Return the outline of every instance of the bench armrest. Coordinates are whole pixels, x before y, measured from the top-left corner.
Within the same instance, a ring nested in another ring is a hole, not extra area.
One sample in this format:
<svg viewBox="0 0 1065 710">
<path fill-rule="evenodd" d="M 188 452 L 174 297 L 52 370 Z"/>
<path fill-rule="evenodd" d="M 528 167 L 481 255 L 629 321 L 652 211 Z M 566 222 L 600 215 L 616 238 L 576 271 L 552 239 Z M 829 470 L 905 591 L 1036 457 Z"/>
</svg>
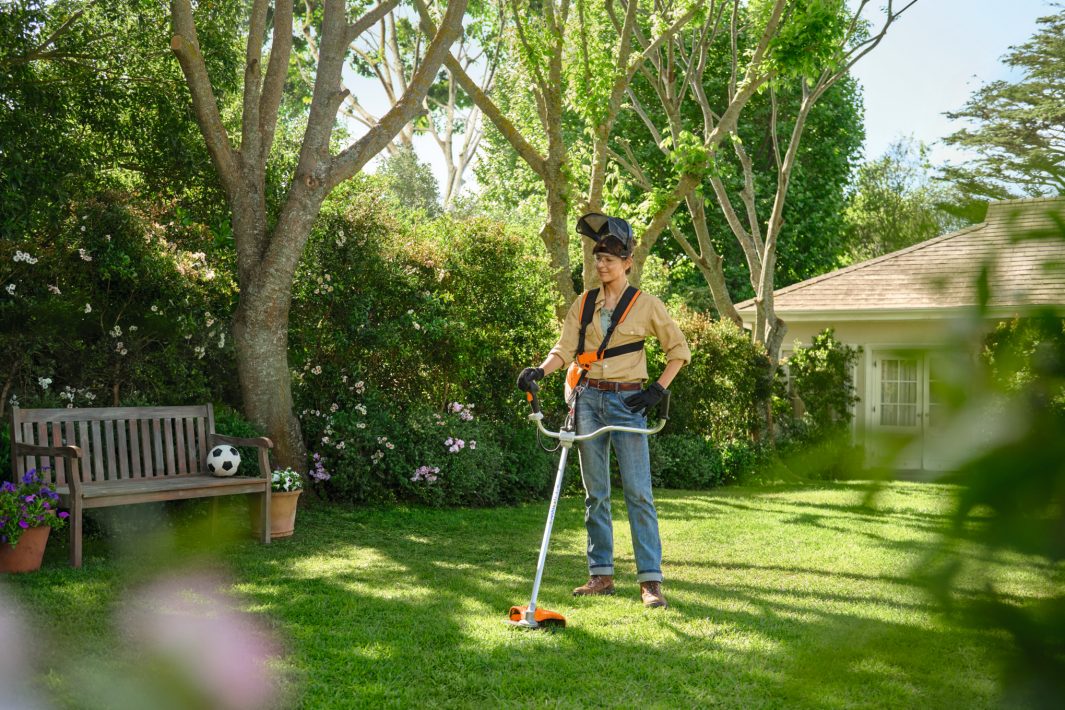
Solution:
<svg viewBox="0 0 1065 710">
<path fill-rule="evenodd" d="M 269 449 L 273 448 L 273 443 L 268 437 L 241 438 L 212 433 L 208 438 L 210 447 L 220 443 L 235 446 L 245 446 Z"/>
<path fill-rule="evenodd" d="M 13 442 L 12 449 L 14 456 L 59 457 L 69 459 L 82 459 L 82 452 L 80 447 L 73 445 L 51 446 L 34 445 L 20 442 Z M 72 496 L 76 498 L 80 495 L 81 485 L 77 475 L 67 475 L 65 482 L 70 489 Z"/>
<path fill-rule="evenodd" d="M 70 458 L 79 458 L 82 456 L 81 449 L 77 446 L 72 445 L 52 446 L 33 445 L 20 442 L 16 442 L 12 444 L 15 456 L 48 456 Z"/>
<path fill-rule="evenodd" d="M 267 437 L 242 438 L 223 435 L 212 432 L 208 437 L 209 446 L 213 447 L 218 443 L 234 446 L 249 446 L 258 448 L 258 461 L 261 477 L 271 481 L 271 475 L 269 461 L 269 449 L 273 449 L 273 442 Z"/>
</svg>

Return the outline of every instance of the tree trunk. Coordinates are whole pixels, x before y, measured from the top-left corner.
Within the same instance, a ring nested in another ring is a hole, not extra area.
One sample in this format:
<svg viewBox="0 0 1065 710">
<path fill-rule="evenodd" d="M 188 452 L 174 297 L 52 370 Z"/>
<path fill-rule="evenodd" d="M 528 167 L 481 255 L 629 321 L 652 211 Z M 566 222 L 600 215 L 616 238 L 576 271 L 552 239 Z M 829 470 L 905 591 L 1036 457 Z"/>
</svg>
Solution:
<svg viewBox="0 0 1065 710">
<path fill-rule="evenodd" d="M 565 177 L 560 169 L 554 171 L 545 182 L 547 196 L 548 218 L 541 230 L 541 238 L 547 249 L 557 289 L 562 301 L 556 302 L 556 315 L 560 321 L 564 319 L 570 305 L 577 296 L 573 283 L 568 245 L 566 184 Z"/>
<path fill-rule="evenodd" d="M 265 430 L 274 442 L 274 456 L 280 466 L 302 470 L 306 459 L 299 421 L 294 414 L 290 369 L 288 363 L 288 318 L 291 301 L 290 291 L 280 285 L 290 283 L 283 279 L 261 278 L 265 286 L 252 284 L 242 295 L 234 319 L 234 343 L 244 411 L 251 421 Z"/>
</svg>

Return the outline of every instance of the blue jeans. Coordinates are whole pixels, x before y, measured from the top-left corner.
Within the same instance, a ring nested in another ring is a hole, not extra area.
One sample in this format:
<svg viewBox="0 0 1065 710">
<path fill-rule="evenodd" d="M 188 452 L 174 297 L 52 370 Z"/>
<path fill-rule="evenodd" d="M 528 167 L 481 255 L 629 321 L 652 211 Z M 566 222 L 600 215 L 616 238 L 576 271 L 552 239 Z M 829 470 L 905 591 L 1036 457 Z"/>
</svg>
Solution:
<svg viewBox="0 0 1065 710">
<path fill-rule="evenodd" d="M 661 546 L 656 509 L 653 502 L 647 435 L 613 432 L 578 444 L 582 480 L 586 494 L 586 512 L 585 521 L 588 539 L 587 555 L 590 575 L 613 575 L 613 536 L 610 497 L 610 446 L 612 442 L 622 480 L 636 562 L 638 581 L 661 581 Z M 578 434 L 589 433 L 603 426 L 618 425 L 646 428 L 646 416 L 629 411 L 622 401 L 624 397 L 633 396 L 636 392 L 609 392 L 587 388 L 578 398 L 576 410 L 576 428 Z"/>
</svg>

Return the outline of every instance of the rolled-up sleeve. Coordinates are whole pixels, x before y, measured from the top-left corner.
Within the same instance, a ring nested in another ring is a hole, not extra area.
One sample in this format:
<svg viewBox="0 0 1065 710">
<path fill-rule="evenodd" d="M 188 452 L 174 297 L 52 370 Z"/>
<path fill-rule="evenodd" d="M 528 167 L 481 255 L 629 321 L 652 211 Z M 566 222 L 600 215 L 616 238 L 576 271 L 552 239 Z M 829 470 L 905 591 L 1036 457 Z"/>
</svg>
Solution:
<svg viewBox="0 0 1065 710">
<path fill-rule="evenodd" d="M 560 358 L 564 366 L 568 366 L 574 358 L 578 342 L 579 330 L 580 311 L 582 299 L 577 297 L 571 306 L 564 321 L 562 330 L 559 340 L 550 350 L 549 355 L 555 355 Z"/>
<path fill-rule="evenodd" d="M 674 360 L 682 360 L 685 364 L 690 363 L 692 355 L 684 334 L 670 315 L 661 301 L 656 298 L 653 302 L 651 314 L 651 330 L 659 341 L 667 362 Z"/>
</svg>

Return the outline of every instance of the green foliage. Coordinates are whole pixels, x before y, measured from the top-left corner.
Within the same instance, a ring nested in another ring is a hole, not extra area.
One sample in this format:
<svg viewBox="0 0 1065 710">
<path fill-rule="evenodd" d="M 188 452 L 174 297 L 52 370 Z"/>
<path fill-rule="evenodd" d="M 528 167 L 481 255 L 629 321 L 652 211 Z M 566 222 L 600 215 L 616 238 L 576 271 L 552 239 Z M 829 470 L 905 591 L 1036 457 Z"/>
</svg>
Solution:
<svg viewBox="0 0 1065 710">
<path fill-rule="evenodd" d="M 693 433 L 659 435 L 650 439 L 651 467 L 653 483 L 656 487 L 703 490 L 750 479 L 771 459 L 770 450 L 759 443 L 744 439 L 735 439 L 715 442 L 713 438 Z"/>
<path fill-rule="evenodd" d="M 833 71 L 842 59 L 841 48 L 851 20 L 845 0 L 790 0 L 785 5 L 777 31 L 769 42 L 765 63 L 767 72 L 782 79 L 814 79 L 826 70 Z M 763 34 L 771 16 L 775 0 L 751 0 L 748 10 L 752 20 L 751 36 L 758 38 Z"/>
<path fill-rule="evenodd" d="M 987 339 L 982 354 L 982 360 L 996 389 L 1014 396 L 1029 394 L 1038 396 L 1039 403 L 1065 414 L 1065 380 L 1054 375 L 1065 367 L 1065 321 L 1050 313 L 1039 316 L 1000 323 Z"/>
<path fill-rule="evenodd" d="M 297 276 L 290 341 L 296 399 L 310 449 L 321 454 L 332 477 L 323 489 L 328 496 L 349 501 L 417 500 L 432 504 L 488 504 L 516 500 L 542 490 L 542 470 L 530 470 L 514 453 L 512 428 L 529 429 L 515 413 L 521 402 L 513 385 L 517 369 L 545 354 L 557 333 L 546 260 L 527 246 L 532 240 L 507 227 L 483 218 L 460 220 L 450 216 L 416 225 L 401 223 L 371 187 L 361 193 L 339 199 L 323 211 Z M 455 430 L 438 423 L 456 403 L 465 405 L 475 418 Z M 409 480 L 422 465 L 439 468 L 439 482 Z M 442 441 L 450 437 L 478 443 L 451 456 Z M 515 476 L 524 483 L 511 485 Z"/>
<path fill-rule="evenodd" d="M 441 213 L 438 184 L 429 165 L 420 161 L 412 149 L 401 147 L 383 161 L 376 174 L 383 182 L 387 190 L 396 202 L 400 209 L 420 212 L 429 217 L 435 217 Z"/>
<path fill-rule="evenodd" d="M 234 391 L 231 375 L 231 344 L 226 340 L 227 318 L 237 291 L 224 258 L 217 260 L 213 234 L 201 224 L 161 223 L 168 216 L 154 207 L 137 205 L 126 193 L 101 194 L 83 203 L 73 204 L 53 233 L 27 233 L 17 239 L 0 242 L 0 263 L 12 265 L 2 281 L 8 288 L 0 297 L 0 357 L 8 364 L 3 374 L 12 399 L 26 406 L 73 406 L 199 403 L 213 400 L 213 392 Z"/>
<path fill-rule="evenodd" d="M 0 16 L 0 96 L 4 96 L 5 110 L 0 111 L 0 134 L 5 138 L 0 158 L 0 234 L 11 235 L 55 226 L 70 200 L 82 199 L 98 190 L 142 187 L 160 201 L 176 197 L 199 210 L 214 210 L 221 197 L 206 150 L 193 118 L 180 69 L 169 51 L 169 11 L 164 4 L 130 0 L 91 4 L 74 0 L 19 0 L 6 4 Z M 200 46 L 222 105 L 239 96 L 243 55 L 238 35 L 227 29 L 236 26 L 244 3 L 234 0 L 198 4 L 197 15 L 203 19 Z"/>
<path fill-rule="evenodd" d="M 717 443 L 748 439 L 761 427 L 759 410 L 770 392 L 766 357 L 760 347 L 755 345 L 744 331 L 728 321 L 716 321 L 704 314 L 682 309 L 675 314 L 676 321 L 685 335 L 693 354 L 692 362 L 686 366 L 671 386 L 670 429 L 704 436 Z M 652 353 L 652 362 L 661 362 L 662 356 L 656 345 Z"/>
<path fill-rule="evenodd" d="M 892 144 L 881 157 L 865 163 L 858 168 L 845 213 L 846 231 L 846 261 L 855 262 L 879 256 L 964 227 L 968 221 L 955 216 L 949 205 L 958 201 L 959 196 L 954 189 L 932 176 L 932 168 L 927 158 L 928 146 L 904 138 Z"/>
<path fill-rule="evenodd" d="M 805 415 L 814 431 L 828 433 L 848 428 L 853 417 L 851 408 L 857 401 L 852 375 L 852 370 L 858 358 L 859 352 L 836 339 L 832 328 L 815 335 L 809 347 L 798 347 L 788 359 L 787 365 L 794 392 L 804 403 Z"/>
<path fill-rule="evenodd" d="M 962 120 L 969 125 L 946 138 L 945 142 L 975 156 L 958 165 L 945 167 L 943 174 L 969 200 L 980 202 L 1017 196 L 1052 196 L 1065 193 L 1065 138 L 1061 130 L 1065 98 L 1065 11 L 1059 5 L 1056 13 L 1039 19 L 1040 29 L 1029 41 L 1010 49 L 1003 62 L 1018 79 L 993 81 L 976 90 L 963 109 L 947 114 L 949 118 Z"/>
</svg>

